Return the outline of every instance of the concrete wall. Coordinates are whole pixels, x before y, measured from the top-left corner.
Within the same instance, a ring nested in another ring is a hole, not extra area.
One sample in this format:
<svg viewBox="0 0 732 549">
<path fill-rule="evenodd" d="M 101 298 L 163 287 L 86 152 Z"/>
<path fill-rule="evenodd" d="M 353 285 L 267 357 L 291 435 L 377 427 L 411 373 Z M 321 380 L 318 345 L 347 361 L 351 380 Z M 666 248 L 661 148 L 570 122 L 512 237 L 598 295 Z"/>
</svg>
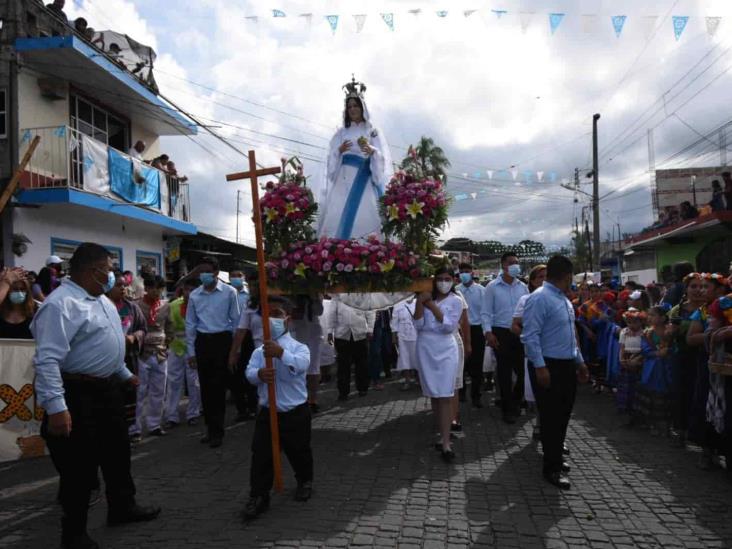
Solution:
<svg viewBox="0 0 732 549">
<path fill-rule="evenodd" d="M 13 230 L 15 234 L 22 233 L 32 241 L 28 246 L 28 252 L 21 257 L 14 256 L 14 263 L 36 271 L 42 267 L 47 256 L 51 254 L 51 238 L 80 242 L 93 241 L 102 245 L 122 248 L 122 269 L 137 271 L 137 251 L 151 252 L 164 254 L 163 228 L 81 206 L 66 204 L 48 204 L 37 209 L 25 208 L 13 208 Z"/>
<path fill-rule="evenodd" d="M 18 93 L 19 125 L 20 129 L 47 127 L 56 127 L 69 124 L 69 112 L 68 83 L 62 82 L 65 93 L 63 99 L 50 100 L 42 96 L 37 81 L 41 75 L 28 69 L 22 69 L 18 75 Z"/>
</svg>

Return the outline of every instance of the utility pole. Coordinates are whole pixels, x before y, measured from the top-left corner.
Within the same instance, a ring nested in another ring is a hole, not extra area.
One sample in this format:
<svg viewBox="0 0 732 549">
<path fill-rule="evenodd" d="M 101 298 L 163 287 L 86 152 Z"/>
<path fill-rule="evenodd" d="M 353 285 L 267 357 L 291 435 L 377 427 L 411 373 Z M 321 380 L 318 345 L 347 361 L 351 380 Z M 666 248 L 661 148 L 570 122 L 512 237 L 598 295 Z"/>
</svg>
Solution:
<svg viewBox="0 0 732 549">
<path fill-rule="evenodd" d="M 597 123 L 600 118 L 600 113 L 593 114 L 593 201 L 592 199 L 593 208 L 593 270 L 600 271 L 600 222 L 599 199 L 599 173 L 598 144 L 598 136 Z"/>
<path fill-rule="evenodd" d="M 239 241 L 239 225 L 240 203 L 240 197 L 241 191 L 237 190 L 236 216 L 236 242 L 238 245 Z"/>
</svg>

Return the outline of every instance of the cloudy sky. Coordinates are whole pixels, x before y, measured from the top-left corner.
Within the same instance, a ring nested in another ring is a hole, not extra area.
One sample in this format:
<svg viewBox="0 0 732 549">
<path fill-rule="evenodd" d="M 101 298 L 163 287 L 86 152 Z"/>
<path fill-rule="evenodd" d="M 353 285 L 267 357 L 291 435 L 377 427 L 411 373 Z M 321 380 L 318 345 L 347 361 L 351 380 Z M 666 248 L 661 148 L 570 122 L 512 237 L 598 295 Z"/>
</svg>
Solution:
<svg viewBox="0 0 732 549">
<path fill-rule="evenodd" d="M 456 236 L 514 242 L 528 238 L 551 244 L 567 244 L 572 225 L 588 200 L 560 187 L 563 180 L 572 180 L 575 167 L 581 168 L 584 192 L 591 192 L 590 180 L 584 177 L 591 164 L 591 115 L 599 111 L 601 196 L 602 238 L 619 223 L 626 233 L 651 223 L 648 130 L 652 129 L 656 168 L 720 165 L 719 145 L 703 136 L 729 121 L 732 60 L 732 3 L 727 0 L 543 0 L 337 1 L 280 0 L 275 2 L 235 0 L 75 0 L 66 6 L 69 16 L 84 15 L 95 29 L 115 29 L 157 49 L 156 77 L 162 92 L 243 151 L 255 147 L 262 164 L 278 163 L 280 157 L 296 154 L 303 158 L 314 188 L 319 186 L 326 146 L 342 115 L 342 86 L 353 74 L 368 85 L 367 99 L 372 118 L 389 140 L 394 158 L 402 158 L 407 146 L 427 134 L 445 149 L 452 164 L 449 191 L 463 200 L 454 201 L 445 238 Z M 190 177 L 193 217 L 200 230 L 235 240 L 237 190 L 242 190 L 240 240 L 252 244 L 251 203 L 246 184 L 226 184 L 224 174 L 244 168 L 246 159 L 202 130 L 193 141 L 184 137 L 165 138 L 162 147 Z M 679 41 L 674 37 L 672 16 L 691 17 Z M 617 38 L 610 18 L 619 15 L 627 16 L 621 36 Z M 708 34 L 705 17 L 723 17 L 714 37 Z M 566 13 L 553 36 L 550 31 L 549 13 Z M 340 15 L 336 32 L 332 34 L 325 15 Z M 380 13 L 394 13 L 394 31 L 383 22 Z M 354 14 L 366 14 L 363 30 L 357 34 Z M 272 18 L 272 9 L 282 10 L 287 17 Z"/>
</svg>

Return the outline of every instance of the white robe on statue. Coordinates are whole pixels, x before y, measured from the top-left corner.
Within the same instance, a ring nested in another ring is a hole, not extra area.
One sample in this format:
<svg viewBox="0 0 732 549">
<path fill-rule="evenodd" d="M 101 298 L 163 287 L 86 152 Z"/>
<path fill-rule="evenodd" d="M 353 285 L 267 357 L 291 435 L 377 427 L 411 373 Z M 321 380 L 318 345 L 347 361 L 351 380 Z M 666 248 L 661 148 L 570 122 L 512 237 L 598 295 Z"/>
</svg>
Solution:
<svg viewBox="0 0 732 549">
<path fill-rule="evenodd" d="M 379 213 L 379 200 L 392 175 L 391 157 L 387 143 L 382 133 L 369 122 L 365 122 L 340 128 L 331 140 L 326 167 L 326 180 L 320 204 L 321 215 L 319 221 L 318 236 L 345 239 L 353 238 L 362 240 L 373 234 L 381 234 L 381 219 Z M 366 138 L 375 151 L 369 156 L 362 151 L 358 143 L 360 137 Z M 342 154 L 339 148 L 344 141 L 352 141 L 352 147 Z"/>
</svg>

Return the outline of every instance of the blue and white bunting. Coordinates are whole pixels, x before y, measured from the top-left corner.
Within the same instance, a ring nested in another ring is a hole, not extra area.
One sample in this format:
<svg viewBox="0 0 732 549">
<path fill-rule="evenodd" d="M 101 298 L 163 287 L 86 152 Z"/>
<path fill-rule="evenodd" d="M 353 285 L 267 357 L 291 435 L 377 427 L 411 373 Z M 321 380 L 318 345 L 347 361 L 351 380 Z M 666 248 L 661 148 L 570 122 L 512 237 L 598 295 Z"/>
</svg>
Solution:
<svg viewBox="0 0 732 549">
<path fill-rule="evenodd" d="M 496 15 L 498 19 L 501 19 L 502 16 L 508 13 L 507 10 L 502 10 L 492 9 L 491 11 Z"/>
<path fill-rule="evenodd" d="M 441 10 L 436 12 L 437 17 L 444 18 L 448 15 L 448 11 L 446 10 Z"/>
<path fill-rule="evenodd" d="M 705 18 L 706 29 L 709 36 L 714 37 L 717 31 L 723 17 L 715 16 L 710 16 Z"/>
<path fill-rule="evenodd" d="M 381 16 L 386 25 L 388 26 L 391 31 L 394 31 L 394 14 L 392 13 L 381 13 Z"/>
<path fill-rule="evenodd" d="M 673 16 L 672 19 L 674 34 L 676 40 L 678 41 L 683 33 L 689 20 L 689 16 Z"/>
<path fill-rule="evenodd" d="M 565 15 L 564 13 L 550 13 L 549 15 L 550 31 L 553 36 L 560 25 Z"/>
<path fill-rule="evenodd" d="M 272 12 L 273 13 L 273 17 L 278 18 L 282 18 L 286 17 L 286 15 L 284 11 L 277 9 L 273 9 Z"/>
<path fill-rule="evenodd" d="M 621 36 L 627 17 L 628 16 L 622 15 L 611 16 L 612 25 L 617 38 Z"/>
<path fill-rule="evenodd" d="M 356 24 L 356 33 L 360 33 L 363 29 L 367 16 L 367 14 L 357 14 L 353 16 L 355 20 Z"/>
<path fill-rule="evenodd" d="M 330 26 L 332 33 L 335 34 L 338 25 L 339 17 L 338 15 L 326 15 L 325 17 L 327 21 Z"/>
</svg>

